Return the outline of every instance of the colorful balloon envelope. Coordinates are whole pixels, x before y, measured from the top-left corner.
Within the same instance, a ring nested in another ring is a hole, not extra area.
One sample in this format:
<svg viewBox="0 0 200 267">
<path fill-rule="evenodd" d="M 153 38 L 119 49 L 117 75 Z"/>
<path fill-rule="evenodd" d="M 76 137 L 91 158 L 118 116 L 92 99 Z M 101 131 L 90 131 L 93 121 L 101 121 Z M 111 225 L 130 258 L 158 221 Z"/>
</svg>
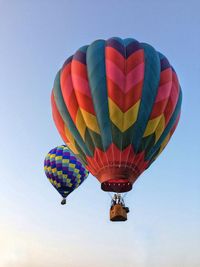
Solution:
<svg viewBox="0 0 200 267">
<path fill-rule="evenodd" d="M 167 144 L 175 130 L 179 120 L 182 98 L 182 94 L 177 75 L 167 58 L 148 44 L 139 42 L 131 38 L 126 39 L 113 38 L 106 40 L 96 40 L 92 44 L 81 47 L 75 54 L 68 58 L 56 76 L 52 93 L 52 110 L 54 121 L 59 132 L 68 147 L 85 165 L 88 170 L 100 181 L 102 189 L 106 191 L 123 192 L 131 190 L 132 185 L 144 170 L 148 168 L 163 150 Z"/>
<path fill-rule="evenodd" d="M 47 155 L 44 161 L 44 167 L 45 173 L 50 182 L 54 187 L 62 196 L 64 198 L 61 204 L 65 204 L 65 198 L 78 187 L 82 184 L 82 183 L 87 177 L 89 173 L 88 172 L 84 167 L 80 161 L 73 155 L 65 145 L 63 145 L 55 148 L 50 151 Z"/>
</svg>

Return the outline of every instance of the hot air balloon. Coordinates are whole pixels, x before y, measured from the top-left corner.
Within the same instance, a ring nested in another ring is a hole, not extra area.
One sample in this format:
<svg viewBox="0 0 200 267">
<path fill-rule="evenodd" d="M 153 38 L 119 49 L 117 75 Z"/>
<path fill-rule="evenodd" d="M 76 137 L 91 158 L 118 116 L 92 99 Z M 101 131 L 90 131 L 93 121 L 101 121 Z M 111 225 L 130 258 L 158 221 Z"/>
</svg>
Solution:
<svg viewBox="0 0 200 267">
<path fill-rule="evenodd" d="M 139 42 L 133 38 L 122 39 L 116 37 L 106 40 L 97 40 L 90 44 L 82 47 L 73 55 L 66 60 L 63 66 L 56 75 L 51 97 L 53 118 L 59 132 L 68 147 L 83 163 L 86 167 L 100 182 L 102 190 L 120 193 L 130 191 L 134 182 L 155 160 L 163 150 L 169 141 L 179 121 L 182 97 L 181 89 L 175 71 L 165 56 L 155 50 L 151 45 Z"/>
<path fill-rule="evenodd" d="M 47 177 L 56 190 L 60 193 L 63 198 L 61 204 L 66 204 L 66 197 L 78 187 L 79 187 L 89 174 L 82 164 L 69 150 L 65 145 L 61 145 L 51 150 L 50 151 L 45 158 L 44 163 L 44 170 Z"/>
</svg>

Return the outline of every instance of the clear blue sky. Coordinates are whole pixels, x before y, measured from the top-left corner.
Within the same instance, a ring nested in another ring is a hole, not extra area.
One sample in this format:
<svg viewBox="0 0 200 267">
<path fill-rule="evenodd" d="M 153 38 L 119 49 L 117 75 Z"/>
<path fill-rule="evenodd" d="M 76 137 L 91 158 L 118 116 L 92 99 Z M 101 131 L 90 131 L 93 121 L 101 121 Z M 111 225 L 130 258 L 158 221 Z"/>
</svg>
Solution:
<svg viewBox="0 0 200 267">
<path fill-rule="evenodd" d="M 1 150 L 0 171 L 0 267 L 84 267 L 88 266 L 103 267 L 195 267 L 200 266 L 200 176 L 199 172 L 200 160 L 200 128 L 199 124 L 200 106 L 200 30 L 199 1 L 170 0 L 166 1 L 156 0 L 149 1 L 87 0 L 56 1 L 44 0 L 27 1 L 23 0 L 0 0 L 0 86 L 1 94 L 0 115 L 1 121 L 0 144 Z M 108 195 L 100 190 L 100 185 L 91 175 L 84 184 L 69 197 L 68 206 L 60 206 L 60 197 L 47 180 L 43 171 L 43 158 L 52 147 L 63 143 L 56 130 L 51 115 L 50 94 L 55 74 L 66 58 L 79 47 L 99 38 L 108 38 L 113 36 L 130 37 L 149 43 L 166 55 L 176 70 L 183 90 L 183 100 L 181 121 L 169 145 L 157 161 L 136 183 L 133 190 L 127 197 L 126 201 L 130 208 L 129 220 L 125 223 L 115 224 L 109 222 L 108 211 L 110 200 Z"/>
</svg>

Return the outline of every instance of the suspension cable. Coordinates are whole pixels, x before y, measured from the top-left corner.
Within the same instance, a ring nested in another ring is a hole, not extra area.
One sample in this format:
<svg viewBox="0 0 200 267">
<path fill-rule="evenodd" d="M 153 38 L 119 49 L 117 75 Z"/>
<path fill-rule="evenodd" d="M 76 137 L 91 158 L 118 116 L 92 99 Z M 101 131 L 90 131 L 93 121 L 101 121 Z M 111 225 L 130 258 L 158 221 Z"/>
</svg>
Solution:
<svg viewBox="0 0 200 267">
<path fill-rule="evenodd" d="M 126 198 L 128 192 L 124 193 L 125 194 L 121 197 L 124 199 Z"/>
<path fill-rule="evenodd" d="M 111 199 L 112 201 L 113 198 L 110 192 L 107 192 Z"/>
</svg>

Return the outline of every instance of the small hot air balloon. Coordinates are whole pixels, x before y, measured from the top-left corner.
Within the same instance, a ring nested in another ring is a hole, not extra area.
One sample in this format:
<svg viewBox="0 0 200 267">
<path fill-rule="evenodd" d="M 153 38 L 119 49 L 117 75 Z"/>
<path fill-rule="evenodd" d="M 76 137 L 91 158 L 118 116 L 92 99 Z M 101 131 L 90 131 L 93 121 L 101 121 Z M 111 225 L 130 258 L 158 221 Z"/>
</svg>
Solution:
<svg viewBox="0 0 200 267">
<path fill-rule="evenodd" d="M 85 165 L 88 170 L 100 181 L 102 190 L 120 193 L 130 191 L 134 182 L 145 171 L 164 149 L 175 130 L 179 120 L 182 98 L 182 94 L 176 73 L 167 58 L 148 44 L 139 42 L 133 38 L 121 39 L 116 37 L 105 40 L 96 40 L 92 44 L 81 47 L 75 54 L 68 58 L 56 76 L 51 97 L 53 118 L 59 132 L 66 144 Z"/>
<path fill-rule="evenodd" d="M 89 174 L 82 164 L 69 150 L 65 145 L 61 145 L 51 150 L 50 151 L 45 158 L 44 163 L 44 170 L 47 177 L 56 190 L 60 193 L 63 198 L 61 204 L 66 204 L 66 197 L 78 187 L 79 187 Z"/>
</svg>

